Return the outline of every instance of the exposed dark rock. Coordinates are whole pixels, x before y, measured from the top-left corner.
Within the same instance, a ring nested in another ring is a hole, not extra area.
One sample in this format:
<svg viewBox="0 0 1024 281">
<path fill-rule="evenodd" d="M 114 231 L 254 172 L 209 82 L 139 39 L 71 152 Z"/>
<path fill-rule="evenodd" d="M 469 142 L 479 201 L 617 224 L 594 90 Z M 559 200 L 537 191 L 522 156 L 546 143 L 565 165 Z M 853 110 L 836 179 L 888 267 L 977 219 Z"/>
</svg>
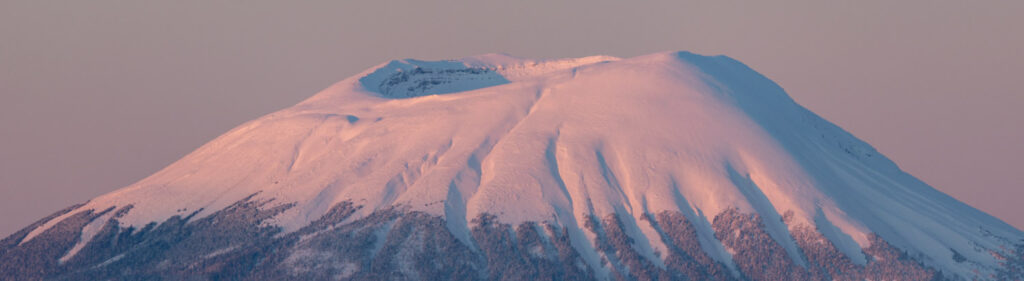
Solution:
<svg viewBox="0 0 1024 281">
<path fill-rule="evenodd" d="M 72 214 L 31 240 L 18 244 L 32 229 L 74 209 L 68 208 L 0 241 L 0 279 L 5 280 L 596 280 L 595 273 L 572 245 L 567 229 L 557 225 L 529 222 L 513 226 L 499 222 L 495 216 L 484 213 L 472 221 L 468 241 L 459 240 L 441 217 L 400 208 L 378 210 L 357 220 L 349 218 L 360 208 L 349 202 L 338 203 L 319 219 L 296 231 L 285 233 L 264 221 L 291 208 L 292 204 L 277 204 L 251 196 L 219 211 L 197 219 L 198 211 L 186 217 L 175 216 L 159 224 L 152 223 L 139 228 L 121 227 L 118 220 L 131 206 L 100 211 L 86 210 Z M 813 227 L 786 222 L 807 266 L 798 265 L 766 231 L 759 216 L 730 209 L 716 216 L 712 224 L 717 239 L 733 253 L 733 259 L 740 272 L 738 278 L 726 265 L 711 258 L 701 247 L 695 226 L 680 212 L 651 213 L 640 218 L 656 230 L 668 251 L 660 254 L 664 268 L 637 251 L 636 237 L 631 237 L 622 218 L 611 214 L 601 219 L 591 216 L 584 226 L 596 236 L 594 248 L 606 258 L 604 266 L 611 271 L 610 279 L 623 280 L 941 280 L 945 277 L 875 235 L 871 237 L 872 246 L 863 250 L 868 258 L 867 265 L 856 265 Z M 1024 269 L 1024 243 L 1003 252 L 1005 268 L 997 272 L 998 280 L 1020 280 Z M 74 255 L 62 262 L 61 258 L 79 241 L 83 227 L 108 212 L 113 212 L 100 231 Z"/>
<path fill-rule="evenodd" d="M 483 214 L 473 220 L 472 236 L 475 242 L 484 254 L 487 260 L 487 280 L 594 280 L 593 274 L 569 243 L 568 233 L 564 231 L 557 231 L 555 227 L 548 225 L 545 232 L 551 232 L 551 237 L 541 233 L 539 224 L 530 222 L 518 225 L 513 233 L 511 225 L 499 223 L 493 215 Z"/>
<path fill-rule="evenodd" d="M 624 280 L 629 274 L 628 269 L 620 262 L 614 246 L 612 246 L 599 220 L 596 216 L 590 215 L 584 224 L 585 228 L 595 235 L 594 247 L 602 256 L 602 266 L 608 267 L 611 271 L 612 277 L 616 280 Z"/>
<path fill-rule="evenodd" d="M 743 274 L 752 280 L 810 280 L 807 270 L 794 262 L 787 254 L 784 248 L 765 231 L 764 224 L 758 215 L 741 213 L 736 209 L 727 209 L 715 217 L 712 224 L 718 239 L 729 249 L 733 251 L 733 259 Z"/>
<path fill-rule="evenodd" d="M 484 265 L 482 259 L 477 255 L 466 245 L 462 243 L 452 234 L 448 230 L 445 223 L 441 218 L 420 212 L 410 212 L 401 214 L 387 233 L 387 239 L 379 253 L 374 257 L 372 271 L 368 280 L 472 280 L 481 279 L 484 275 Z"/>
<path fill-rule="evenodd" d="M 382 96 L 390 98 L 409 98 L 423 95 L 427 92 L 439 85 L 456 83 L 474 80 L 478 83 L 485 80 L 482 85 L 474 85 L 478 87 L 483 86 L 491 86 L 508 82 L 503 77 L 492 69 L 486 68 L 477 68 L 473 67 L 458 69 L 436 69 L 430 68 L 416 67 L 406 71 L 398 71 L 386 77 L 377 86 Z"/>
<path fill-rule="evenodd" d="M 816 230 L 806 225 L 801 224 L 791 227 L 791 233 L 795 241 L 809 264 L 807 269 L 810 276 L 815 280 L 862 280 L 859 267 L 848 257 L 837 249 L 833 243 Z"/>
<path fill-rule="evenodd" d="M 106 213 L 112 211 L 112 208 L 98 212 L 91 210 L 81 211 L 64 219 L 45 231 L 19 245 L 12 246 L 0 256 L 0 278 L 7 280 L 40 280 L 45 277 L 62 273 L 59 259 L 67 253 L 80 239 L 83 228 L 92 221 Z M 4 241 L 17 240 L 9 238 Z"/>
<path fill-rule="evenodd" d="M 913 259 L 905 252 L 896 248 L 877 235 L 870 235 L 869 240 L 872 245 L 863 251 L 872 257 L 864 269 L 864 278 L 874 280 L 940 280 L 944 279 L 933 270 Z"/>
<path fill-rule="evenodd" d="M 621 219 L 615 215 L 609 215 L 603 221 L 603 227 L 591 228 L 592 231 L 599 230 L 605 231 L 600 235 L 605 241 L 603 247 L 610 247 L 614 252 L 618 261 L 622 263 L 628 271 L 623 274 L 628 276 L 628 279 L 621 275 L 619 277 L 626 280 L 680 280 L 683 276 L 678 272 L 670 269 L 663 269 L 656 266 L 649 260 L 645 258 L 634 249 L 635 240 L 626 233 Z"/>
<path fill-rule="evenodd" d="M 55 213 L 41 219 L 18 231 L 0 241 L 0 257 L 3 257 L 7 251 L 15 247 L 31 232 L 37 228 L 47 223 L 55 218 L 65 214 L 84 205 L 85 203 L 70 206 Z"/>
<path fill-rule="evenodd" d="M 670 252 L 665 259 L 666 267 L 679 272 L 690 280 L 735 280 L 724 264 L 710 258 L 700 246 L 696 230 L 682 213 L 665 211 L 658 214 L 656 219 L 652 219 L 652 215 L 644 215 L 644 220 L 651 224 L 658 231 L 663 243 L 667 246 Z"/>
<path fill-rule="evenodd" d="M 950 248 L 950 250 L 952 253 L 952 257 L 955 262 L 960 263 L 967 261 L 966 257 L 965 257 L 954 249 Z"/>
<path fill-rule="evenodd" d="M 1003 259 L 1002 263 L 1002 268 L 996 271 L 996 279 L 1001 280 L 1009 280 L 1020 281 L 1024 280 L 1024 240 L 1022 240 L 1011 249 L 1006 249 L 1003 254 L 999 255 Z"/>
<path fill-rule="evenodd" d="M 225 276 L 235 276 L 247 272 L 261 257 L 263 253 L 253 254 L 255 250 L 264 248 L 274 240 L 274 235 L 281 231 L 276 227 L 260 225 L 263 221 L 292 207 L 288 204 L 269 207 L 269 201 L 255 201 L 249 197 L 201 219 L 189 222 L 197 212 L 185 218 L 175 216 L 158 225 L 150 224 L 140 229 L 120 228 L 115 217 L 109 220 L 102 230 L 73 257 L 59 267 L 61 272 L 49 277 L 53 279 L 77 280 L 120 279 L 158 280 L 163 279 L 218 279 Z M 128 207 L 120 210 L 127 211 Z"/>
</svg>

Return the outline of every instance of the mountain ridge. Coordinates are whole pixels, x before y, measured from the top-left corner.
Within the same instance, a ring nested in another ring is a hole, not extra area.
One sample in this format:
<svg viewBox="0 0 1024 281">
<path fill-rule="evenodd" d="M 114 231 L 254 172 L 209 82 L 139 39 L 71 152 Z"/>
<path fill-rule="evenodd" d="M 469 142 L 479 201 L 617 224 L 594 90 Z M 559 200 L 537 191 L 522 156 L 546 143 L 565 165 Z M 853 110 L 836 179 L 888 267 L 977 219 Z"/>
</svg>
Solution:
<svg viewBox="0 0 1024 281">
<path fill-rule="evenodd" d="M 657 225 L 689 225 L 697 245 L 709 259 L 695 258 L 703 267 L 718 264 L 733 277 L 758 279 L 739 254 L 747 247 L 720 232 L 731 229 L 775 242 L 778 248 L 751 252 L 780 254 L 791 262 L 777 266 L 813 271 L 816 260 L 809 257 L 806 241 L 817 239 L 833 246 L 825 254 L 841 253 L 852 267 L 867 267 L 885 251 L 904 251 L 923 268 L 962 278 L 982 277 L 998 273 L 1001 260 L 992 254 L 1024 237 L 1021 231 L 937 191 L 905 173 L 870 146 L 797 104 L 777 85 L 740 62 L 724 56 L 707 57 L 685 52 L 669 52 L 624 59 L 598 56 L 575 59 L 536 61 L 493 54 L 440 62 L 393 60 L 340 82 L 293 107 L 245 123 L 142 181 L 95 199 L 31 230 L 16 245 L 22 246 L 71 218 L 82 217 L 81 236 L 56 262 L 69 262 L 109 229 L 144 229 L 150 224 L 184 218 L 185 223 L 207 219 L 232 208 L 267 208 L 273 214 L 255 221 L 259 227 L 281 227 L 277 236 L 299 233 L 341 206 L 352 211 L 334 225 L 347 225 L 397 211 L 438 217 L 450 235 L 472 252 L 487 251 L 480 237 L 503 236 L 486 230 L 490 226 L 515 228 L 532 223 L 546 225 L 547 232 L 537 237 L 564 237 L 594 276 L 601 279 L 635 275 L 637 269 L 667 275 L 672 261 L 658 253 L 672 253 L 685 239 L 673 239 Z"/>
</svg>

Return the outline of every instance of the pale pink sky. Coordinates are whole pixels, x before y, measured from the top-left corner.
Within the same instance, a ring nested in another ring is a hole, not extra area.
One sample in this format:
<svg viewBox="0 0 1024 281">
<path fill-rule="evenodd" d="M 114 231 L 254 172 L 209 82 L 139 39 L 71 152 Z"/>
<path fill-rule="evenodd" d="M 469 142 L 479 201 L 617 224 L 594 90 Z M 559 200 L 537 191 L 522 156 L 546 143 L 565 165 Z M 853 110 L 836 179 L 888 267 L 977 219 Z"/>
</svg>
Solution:
<svg viewBox="0 0 1024 281">
<path fill-rule="evenodd" d="M 601 54 L 625 57 L 666 50 L 687 50 L 705 54 L 725 54 L 746 63 L 780 84 L 799 102 L 875 146 L 904 169 L 938 189 L 1024 229 L 1024 164 L 1024 96 L 1020 83 L 1024 68 L 1024 36 L 1020 36 L 1024 1 L 749 1 L 650 1 L 506 1 L 494 4 L 463 1 L 333 1 L 329 2 L 209 1 L 15 1 L 0 1 L 0 236 L 5 236 L 54 211 L 137 181 L 240 123 L 293 104 L 336 81 L 387 60 L 397 58 L 444 59 L 498 51 L 530 58 L 574 57 Z"/>
</svg>

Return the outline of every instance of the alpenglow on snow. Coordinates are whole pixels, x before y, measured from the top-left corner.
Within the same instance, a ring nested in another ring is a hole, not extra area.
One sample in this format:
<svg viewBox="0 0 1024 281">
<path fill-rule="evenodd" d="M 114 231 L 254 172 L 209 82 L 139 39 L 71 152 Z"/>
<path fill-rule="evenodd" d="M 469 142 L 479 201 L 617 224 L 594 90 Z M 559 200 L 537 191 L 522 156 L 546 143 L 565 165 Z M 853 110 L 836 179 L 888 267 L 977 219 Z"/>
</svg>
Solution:
<svg viewBox="0 0 1024 281">
<path fill-rule="evenodd" d="M 49 216 L 0 241 L 0 280 L 210 279 L 253 280 L 988 280 L 1021 280 L 1024 269 L 1024 232 L 940 192 L 904 172 L 870 146 L 794 102 L 778 85 L 732 58 L 671 51 L 624 59 L 602 56 L 555 60 L 529 60 L 494 54 L 444 61 L 394 60 L 337 83 L 300 103 L 238 126 L 162 170 L 134 184 Z"/>
</svg>

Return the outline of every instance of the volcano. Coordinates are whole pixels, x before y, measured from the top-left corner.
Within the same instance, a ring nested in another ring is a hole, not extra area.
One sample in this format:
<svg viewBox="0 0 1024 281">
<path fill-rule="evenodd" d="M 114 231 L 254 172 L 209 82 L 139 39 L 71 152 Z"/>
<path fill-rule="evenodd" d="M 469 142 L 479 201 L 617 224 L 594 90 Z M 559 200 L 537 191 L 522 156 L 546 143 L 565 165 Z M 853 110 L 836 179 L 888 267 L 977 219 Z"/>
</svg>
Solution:
<svg viewBox="0 0 1024 281">
<path fill-rule="evenodd" d="M 0 280 L 789 280 L 1020 280 L 1024 274 L 1024 232 L 934 189 L 905 172 L 866 143 L 794 102 L 777 84 L 730 57 L 667 52 L 622 59 L 604 56 L 551 60 L 534 60 L 491 54 L 446 61 L 392 60 L 335 84 L 300 103 L 238 126 L 160 171 L 136 183 L 49 216 L 0 241 Z"/>
</svg>

